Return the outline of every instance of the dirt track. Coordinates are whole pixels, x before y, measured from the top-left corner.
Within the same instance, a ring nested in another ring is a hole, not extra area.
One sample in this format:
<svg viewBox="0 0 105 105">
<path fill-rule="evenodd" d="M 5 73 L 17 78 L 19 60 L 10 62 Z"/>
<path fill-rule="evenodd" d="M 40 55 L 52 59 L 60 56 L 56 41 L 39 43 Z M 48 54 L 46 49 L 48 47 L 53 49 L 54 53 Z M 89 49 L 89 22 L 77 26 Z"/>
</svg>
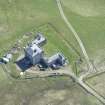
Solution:
<svg viewBox="0 0 105 105">
<path fill-rule="evenodd" d="M 87 53 L 83 44 L 79 36 L 75 30 L 72 25 L 68 20 L 64 13 L 63 9 L 62 8 L 61 1 L 60 0 L 56 0 L 58 8 L 59 8 L 59 11 L 62 18 L 70 30 L 70 32 L 71 30 L 74 35 L 81 49 L 86 60 L 89 67 L 89 71 L 85 74 L 82 75 L 79 79 L 73 74 L 68 71 L 69 72 L 65 72 L 65 74 L 68 73 L 66 74 L 73 78 L 76 82 L 88 92 L 94 96 L 104 104 L 105 104 L 105 98 L 101 96 L 95 91 L 83 82 L 83 78 L 87 76 L 91 71 L 92 73 L 94 69 L 92 64 L 91 63 Z"/>
</svg>

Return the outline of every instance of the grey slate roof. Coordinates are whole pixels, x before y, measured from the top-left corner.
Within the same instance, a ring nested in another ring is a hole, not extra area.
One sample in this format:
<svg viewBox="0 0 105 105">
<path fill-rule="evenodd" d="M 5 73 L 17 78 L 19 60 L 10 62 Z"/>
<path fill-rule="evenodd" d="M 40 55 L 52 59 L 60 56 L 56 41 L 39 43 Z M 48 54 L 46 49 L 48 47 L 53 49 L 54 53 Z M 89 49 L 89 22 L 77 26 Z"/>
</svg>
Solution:
<svg viewBox="0 0 105 105">
<path fill-rule="evenodd" d="M 58 59 L 61 61 L 65 60 L 64 54 L 63 56 L 61 53 L 58 53 L 49 58 L 48 62 L 49 64 L 52 63 Z"/>
<path fill-rule="evenodd" d="M 40 45 L 46 41 L 46 39 L 41 33 L 37 33 L 37 36 L 36 36 L 34 41 L 32 41 L 32 44 Z"/>
<path fill-rule="evenodd" d="M 26 51 L 29 55 L 34 56 L 40 53 L 42 53 L 43 50 L 40 48 L 35 44 L 32 44 L 26 48 Z"/>
</svg>

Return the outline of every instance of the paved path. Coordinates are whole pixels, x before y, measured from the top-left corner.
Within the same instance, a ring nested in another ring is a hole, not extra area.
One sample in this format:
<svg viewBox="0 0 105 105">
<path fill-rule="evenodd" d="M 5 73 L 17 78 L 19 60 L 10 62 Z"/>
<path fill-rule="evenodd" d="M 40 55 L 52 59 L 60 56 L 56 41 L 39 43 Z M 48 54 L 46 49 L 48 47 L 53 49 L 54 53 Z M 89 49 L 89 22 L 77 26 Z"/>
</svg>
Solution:
<svg viewBox="0 0 105 105">
<path fill-rule="evenodd" d="M 89 70 L 93 70 L 93 67 L 91 63 L 90 64 L 90 60 L 84 46 L 79 36 L 73 27 L 71 23 L 70 23 L 65 15 L 63 10 L 62 7 L 60 0 L 56 0 L 57 2 L 57 3 L 59 10 L 60 13 L 62 18 L 67 25 L 70 30 L 70 32 L 71 30 L 76 39 L 78 43 L 79 44 L 85 58 L 89 67 Z"/>
</svg>

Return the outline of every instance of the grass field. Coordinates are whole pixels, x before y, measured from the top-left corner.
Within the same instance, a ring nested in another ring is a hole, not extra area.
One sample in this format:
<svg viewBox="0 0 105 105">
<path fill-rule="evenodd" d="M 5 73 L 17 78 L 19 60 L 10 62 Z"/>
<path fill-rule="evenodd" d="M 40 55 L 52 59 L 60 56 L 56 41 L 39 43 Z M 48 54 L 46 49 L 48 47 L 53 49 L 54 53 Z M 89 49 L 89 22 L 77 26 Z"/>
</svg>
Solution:
<svg viewBox="0 0 105 105">
<path fill-rule="evenodd" d="M 49 44 L 45 46 L 45 48 L 47 52 L 47 54 L 50 53 L 54 52 L 54 53 L 60 49 L 69 59 L 71 64 L 78 58 L 78 56 L 75 51 L 74 52 L 73 46 L 78 50 L 80 54 L 82 54 L 78 44 L 73 36 L 73 33 L 69 31 L 69 30 L 65 24 L 60 16 L 55 0 L 0 0 L 0 51 L 0 55 L 3 55 L 17 40 L 22 38 L 25 33 L 30 32 L 32 31 L 30 30 L 36 29 L 41 25 L 48 23 L 50 23 L 55 27 L 59 34 L 55 34 L 57 33 L 51 27 L 49 32 L 49 28 L 40 29 L 47 37 L 49 41 Z M 64 77 L 55 78 L 37 79 L 30 80 L 24 81 L 12 81 L 7 78 L 0 65 L 0 105 L 45 105 L 47 104 L 58 105 L 101 105 L 101 103 L 92 96 L 88 94 L 82 89 L 68 78 Z M 78 33 L 83 42 L 90 57 L 90 58 L 95 59 L 100 58 L 98 59 L 100 62 L 101 58 L 105 58 L 104 51 L 104 43 L 105 43 L 104 39 L 105 35 L 104 36 L 105 30 L 104 31 L 105 21 L 105 13 L 104 15 L 105 1 L 103 0 L 78 0 L 78 2 L 75 0 L 62 0 L 64 10 L 69 20 L 72 24 Z M 63 35 L 63 39 L 67 41 L 71 47 L 69 50 L 62 39 Z"/>
<path fill-rule="evenodd" d="M 6 0 L 0 0 L 0 9 L 1 17 L 0 21 L 1 31 L 0 30 L 1 36 L 0 42 L 1 48 L 1 53 L 7 47 L 14 43 L 15 40 L 20 37 L 27 32 L 28 32 L 37 26 L 44 24 L 47 22 L 57 23 L 53 25 L 58 25 L 64 29 L 62 32 L 62 34 L 63 32 L 66 36 L 65 31 L 67 31 L 66 27 L 64 25 L 63 21 L 61 20 L 57 10 L 56 2 L 53 0 L 49 1 L 45 0 L 43 4 L 41 0 L 32 1 L 34 0 L 21 0 L 11 0 L 7 2 Z M 9 43 L 4 43 L 4 42 L 8 42 Z M 63 29 L 58 28 L 61 30 Z"/>
<path fill-rule="evenodd" d="M 0 85 L 0 103 L 2 105 L 37 105 L 44 105 L 48 104 L 57 105 L 76 105 L 100 105 L 102 104 L 98 101 L 92 96 L 86 93 L 81 87 L 77 85 L 70 79 L 66 77 L 51 78 L 39 79 L 35 78 L 37 79 L 26 80 L 20 81 L 12 81 L 7 78 L 3 78 L 6 76 L 2 76 L 2 82 L 1 80 L 0 83 L 1 84 L 3 85 Z"/>
<path fill-rule="evenodd" d="M 86 0 L 62 0 L 62 4 L 64 8 L 64 10 L 66 14 L 66 15 L 73 26 L 77 32 L 84 44 L 89 55 L 91 59 L 93 59 L 97 60 L 97 56 L 99 61 L 101 58 L 102 59 L 103 58 L 105 58 L 105 39 L 104 41 L 105 35 L 105 28 L 104 30 L 105 24 L 105 1 L 103 0 L 97 1 L 99 0 L 90 0 L 92 1 Z M 99 58 L 99 56 L 100 58 L 99 60 Z"/>
</svg>

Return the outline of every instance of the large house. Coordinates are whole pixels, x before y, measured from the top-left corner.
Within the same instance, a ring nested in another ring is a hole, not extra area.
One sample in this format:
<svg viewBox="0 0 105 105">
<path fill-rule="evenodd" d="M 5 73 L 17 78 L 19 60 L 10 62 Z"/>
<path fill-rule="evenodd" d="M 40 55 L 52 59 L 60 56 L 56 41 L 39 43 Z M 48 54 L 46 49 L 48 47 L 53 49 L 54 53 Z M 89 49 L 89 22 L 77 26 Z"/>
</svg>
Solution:
<svg viewBox="0 0 105 105">
<path fill-rule="evenodd" d="M 25 50 L 25 57 L 29 59 L 31 64 L 34 65 L 38 64 L 42 58 L 43 56 L 43 50 L 35 44 L 30 44 L 32 45 L 27 46 Z"/>
<path fill-rule="evenodd" d="M 34 65 L 39 64 L 37 63 L 41 63 L 40 62 L 43 57 L 43 51 L 40 47 L 45 44 L 46 40 L 46 39 L 41 33 L 37 33 L 36 37 L 35 38 L 31 43 L 31 44 L 28 45 L 25 49 L 25 57 L 29 59 L 31 64 Z"/>
<path fill-rule="evenodd" d="M 41 33 L 37 33 L 37 37 L 36 35 L 35 40 L 32 41 L 31 44 L 28 45 L 25 49 L 25 57 L 29 59 L 27 60 L 30 60 L 30 63 L 33 65 L 40 64 L 45 67 L 45 64 L 48 68 L 49 67 L 53 69 L 58 69 L 63 66 L 68 62 L 65 61 L 67 61 L 63 54 L 62 53 L 58 53 L 54 55 L 49 58 L 45 59 L 43 51 L 41 47 L 41 46 L 45 44 L 46 40 L 46 39 Z"/>
</svg>

